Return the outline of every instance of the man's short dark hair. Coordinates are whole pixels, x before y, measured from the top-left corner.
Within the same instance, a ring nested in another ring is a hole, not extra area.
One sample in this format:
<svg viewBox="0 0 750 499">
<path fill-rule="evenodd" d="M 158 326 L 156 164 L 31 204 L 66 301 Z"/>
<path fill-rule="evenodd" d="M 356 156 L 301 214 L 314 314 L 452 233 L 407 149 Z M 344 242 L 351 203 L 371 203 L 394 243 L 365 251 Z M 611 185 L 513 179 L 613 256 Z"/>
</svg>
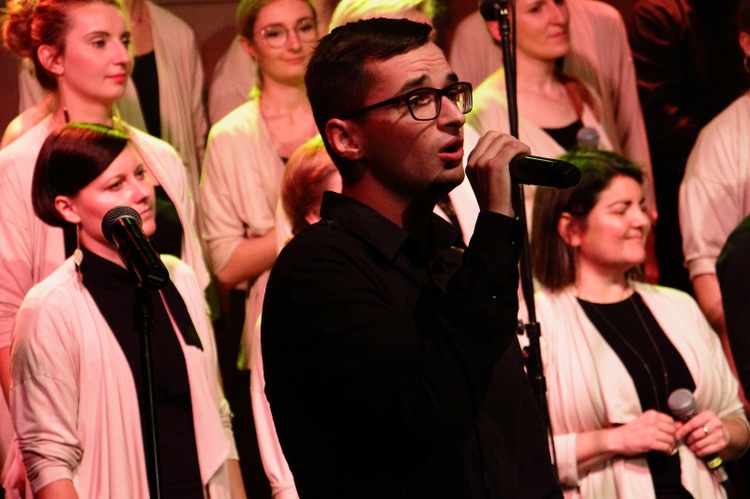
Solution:
<svg viewBox="0 0 750 499">
<path fill-rule="evenodd" d="M 379 61 L 386 60 L 425 45 L 429 40 L 429 35 L 432 28 L 428 25 L 401 19 L 376 18 L 359 21 L 335 28 L 330 34 L 321 39 L 310 60 L 305 79 L 308 96 L 317 125 L 329 154 L 341 173 L 344 183 L 353 181 L 350 163 L 333 152 L 325 136 L 325 125 L 330 119 L 342 116 L 346 113 L 364 107 L 364 100 L 372 85 L 372 77 L 366 69 L 366 62 L 374 60 Z"/>
</svg>

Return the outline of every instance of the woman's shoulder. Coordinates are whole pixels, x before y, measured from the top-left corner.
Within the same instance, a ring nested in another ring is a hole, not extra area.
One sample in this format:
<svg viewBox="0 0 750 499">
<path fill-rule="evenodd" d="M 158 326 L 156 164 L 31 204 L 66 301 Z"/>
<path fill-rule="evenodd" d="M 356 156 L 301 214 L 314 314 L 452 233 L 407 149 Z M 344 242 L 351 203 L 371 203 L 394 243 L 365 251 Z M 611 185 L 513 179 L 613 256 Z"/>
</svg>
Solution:
<svg viewBox="0 0 750 499">
<path fill-rule="evenodd" d="M 250 134 L 253 130 L 257 129 L 259 118 L 258 99 L 250 99 L 237 107 L 213 125 L 210 131 L 209 138 L 215 138 L 218 136 L 231 136 L 239 134 Z"/>
<path fill-rule="evenodd" d="M 7 146 L 0 150 L 0 180 L 5 191 L 0 200 L 1 204 L 15 203 L 14 210 L 22 206 L 31 206 L 31 201 L 29 195 L 35 166 L 39 152 L 46 138 L 53 130 L 48 117 L 34 126 Z M 7 213 L 1 213 L 0 218 L 4 217 Z"/>
<path fill-rule="evenodd" d="M 504 70 L 500 68 L 488 77 L 477 87 L 473 93 L 473 109 L 467 116 L 467 122 L 472 126 L 480 133 L 484 133 L 491 130 L 507 131 L 507 114 L 506 110 L 507 102 L 504 80 Z"/>
<path fill-rule="evenodd" d="M 139 129 L 128 124 L 123 124 L 127 129 L 132 139 L 140 148 L 145 149 L 149 152 L 153 153 L 168 154 L 173 154 L 179 157 L 175 148 L 167 142 L 157 137 L 151 135 Z"/>
<path fill-rule="evenodd" d="M 82 289 L 82 284 L 79 283 L 77 271 L 72 258 L 70 258 L 43 280 L 32 287 L 24 298 L 20 310 L 34 310 L 50 312 L 61 307 L 65 308 L 70 307 L 77 285 Z"/>
<path fill-rule="evenodd" d="M 235 140 L 237 136 L 252 138 L 260 136 L 260 115 L 257 99 L 251 99 L 236 107 L 225 116 L 214 124 L 209 132 L 208 137 L 209 142 L 214 142 L 217 140 Z"/>
<path fill-rule="evenodd" d="M 506 101 L 505 78 L 504 68 L 501 67 L 491 74 L 477 86 L 473 93 L 474 95 L 474 103 L 486 101 L 497 101 L 502 102 L 504 106 Z"/>
<path fill-rule="evenodd" d="M 7 127 L 2 137 L 2 141 L 0 144 L 0 149 L 4 148 L 11 144 L 31 130 L 48 116 L 50 115 L 50 104 L 49 102 L 51 98 L 48 93 L 48 97 L 27 109 L 13 119 Z"/>
<path fill-rule="evenodd" d="M 721 136 L 729 132 L 731 136 L 739 136 L 744 139 L 745 135 L 736 131 L 745 129 L 750 122 L 750 92 L 746 92 L 731 103 L 708 123 L 701 131 L 701 135 L 713 137 Z"/>
<path fill-rule="evenodd" d="M 173 255 L 165 254 L 161 255 L 161 259 L 167 269 L 172 280 L 181 279 L 195 279 L 195 274 L 191 267 L 179 258 Z"/>
<path fill-rule="evenodd" d="M 552 290 L 541 286 L 534 294 L 534 303 L 537 314 L 541 321 L 549 323 L 552 321 L 558 322 L 560 316 L 572 311 L 577 304 L 575 296 L 568 287 L 557 290 Z"/>
<path fill-rule="evenodd" d="M 657 307 L 670 305 L 694 309 L 699 311 L 698 306 L 694 298 L 684 291 L 677 289 L 653 284 L 637 282 L 631 283 L 634 290 L 640 294 L 648 304 L 652 304 Z"/>
<path fill-rule="evenodd" d="M 214 161 L 236 154 L 241 154 L 247 164 L 253 164 L 275 160 L 280 161 L 273 145 L 268 131 L 260 115 L 257 99 L 251 99 L 236 108 L 211 127 L 207 144 L 207 158 L 215 157 Z M 213 161 L 210 158 L 207 162 Z"/>
<path fill-rule="evenodd" d="M 173 165 L 181 171 L 185 169 L 185 163 L 175 148 L 167 142 L 134 127 L 127 125 L 132 140 L 141 153 L 152 157 L 157 160 L 159 165 L 163 167 L 169 165 Z"/>
<path fill-rule="evenodd" d="M 54 127 L 51 122 L 50 115 L 43 119 L 24 131 L 13 140 L 0 150 L 0 162 L 4 162 L 12 158 L 32 158 L 35 162 L 42 145 L 49 134 L 53 131 Z"/>
</svg>

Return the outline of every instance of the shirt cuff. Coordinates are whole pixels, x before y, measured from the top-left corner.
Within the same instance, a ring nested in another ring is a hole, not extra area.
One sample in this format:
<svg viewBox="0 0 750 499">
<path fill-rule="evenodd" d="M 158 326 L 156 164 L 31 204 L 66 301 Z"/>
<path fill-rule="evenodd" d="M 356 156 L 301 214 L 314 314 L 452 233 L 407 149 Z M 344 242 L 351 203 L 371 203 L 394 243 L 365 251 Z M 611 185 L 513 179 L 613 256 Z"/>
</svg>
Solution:
<svg viewBox="0 0 750 499">
<path fill-rule="evenodd" d="M 707 274 L 716 274 L 716 258 L 708 257 L 704 257 L 691 260 L 687 262 L 690 280 L 700 275 Z"/>
<path fill-rule="evenodd" d="M 478 216 L 474 232 L 471 239 L 470 246 L 475 249 L 481 251 L 490 251 L 511 252 L 517 258 L 520 253 L 523 233 L 524 228 L 520 221 L 498 213 L 487 211 L 481 211 Z"/>
</svg>

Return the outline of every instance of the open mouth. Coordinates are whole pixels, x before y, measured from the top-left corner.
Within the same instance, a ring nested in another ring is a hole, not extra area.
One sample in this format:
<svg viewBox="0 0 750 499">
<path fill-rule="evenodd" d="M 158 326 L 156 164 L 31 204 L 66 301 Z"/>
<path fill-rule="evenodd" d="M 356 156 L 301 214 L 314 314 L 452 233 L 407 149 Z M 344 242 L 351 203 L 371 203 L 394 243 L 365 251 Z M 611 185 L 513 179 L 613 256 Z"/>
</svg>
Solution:
<svg viewBox="0 0 750 499">
<path fill-rule="evenodd" d="M 463 150 L 463 140 L 455 140 L 450 143 L 442 148 L 439 152 L 442 153 L 451 154 L 456 153 Z"/>
</svg>

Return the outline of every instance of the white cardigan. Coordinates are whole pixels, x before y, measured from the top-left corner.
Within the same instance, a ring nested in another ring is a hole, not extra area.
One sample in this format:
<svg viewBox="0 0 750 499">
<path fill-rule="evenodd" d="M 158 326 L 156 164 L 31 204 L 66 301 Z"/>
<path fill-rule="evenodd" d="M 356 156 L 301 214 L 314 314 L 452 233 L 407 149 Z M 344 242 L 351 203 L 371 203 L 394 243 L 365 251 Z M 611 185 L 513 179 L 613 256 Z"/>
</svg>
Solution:
<svg viewBox="0 0 750 499">
<path fill-rule="evenodd" d="M 284 165 L 274 147 L 269 130 L 258 109 L 258 100 L 254 99 L 238 107 L 212 127 L 209 136 L 201 184 L 201 207 L 203 222 L 203 236 L 211 269 L 216 273 L 226 265 L 235 249 L 246 238 L 265 235 L 275 227 L 275 213 L 279 197 Z M 265 287 L 269 272 L 266 271 L 250 284 L 250 290 L 246 299 L 246 316 L 243 337 L 243 344 L 249 359 L 254 325 L 260 315 Z"/>
<path fill-rule="evenodd" d="M 55 480 L 71 478 L 80 497 L 145 498 L 149 495 L 137 395 L 130 367 L 118 342 L 89 292 L 80 281 L 72 258 L 29 292 L 19 312 L 15 327 L 11 354 L 13 383 L 11 394 L 11 410 L 29 480 L 35 492 Z M 181 334 L 176 334 L 184 354 L 189 380 L 198 457 L 202 482 L 212 498 L 230 497 L 226 459 L 238 459 L 231 428 L 230 411 L 220 388 L 214 339 L 202 293 L 191 270 L 175 257 L 166 256 L 162 259 L 170 272 L 170 277 L 183 299 L 201 340 L 203 350 L 185 344 Z"/>
<path fill-rule="evenodd" d="M 596 430 L 630 422 L 642 413 L 635 386 L 624 365 L 589 319 L 570 290 L 552 294 L 542 291 L 536 294 L 538 318 L 542 328 L 541 348 L 548 389 L 549 408 L 558 462 L 559 475 L 567 497 L 599 498 L 614 497 L 646 499 L 654 497 L 654 490 L 645 457 L 615 457 L 583 476 L 578 476 L 575 450 L 577 433 Z M 710 327 L 697 305 L 687 294 L 669 288 L 633 283 L 634 289 L 639 293 L 659 324 L 684 360 L 696 384 L 695 397 L 697 409 L 711 408 L 719 418 L 731 415 L 746 418 L 738 394 L 738 384 L 729 367 L 717 336 Z M 682 484 L 695 498 L 723 497 L 723 493 L 704 464 L 682 442 L 678 448 L 681 462 Z"/>
<path fill-rule="evenodd" d="M 62 229 L 49 226 L 35 216 L 31 201 L 31 187 L 34 168 L 42 144 L 55 127 L 50 115 L 0 152 L 0 239 L 0 348 L 10 347 L 12 329 L 16 314 L 27 292 L 61 265 L 65 261 L 64 241 Z M 184 166 L 172 148 L 162 141 L 132 128 L 130 136 L 154 180 L 161 185 L 174 204 L 183 227 L 183 260 L 194 269 L 202 290 L 208 285 L 210 279 L 195 226 L 195 208 L 189 192 Z M 8 418 L 1 418 L 0 445 L 4 454 L 15 450 L 8 436 L 13 434 Z M 4 468 L 0 478 L 4 483 L 14 481 L 19 470 L 10 468 L 10 459 Z"/>
</svg>

